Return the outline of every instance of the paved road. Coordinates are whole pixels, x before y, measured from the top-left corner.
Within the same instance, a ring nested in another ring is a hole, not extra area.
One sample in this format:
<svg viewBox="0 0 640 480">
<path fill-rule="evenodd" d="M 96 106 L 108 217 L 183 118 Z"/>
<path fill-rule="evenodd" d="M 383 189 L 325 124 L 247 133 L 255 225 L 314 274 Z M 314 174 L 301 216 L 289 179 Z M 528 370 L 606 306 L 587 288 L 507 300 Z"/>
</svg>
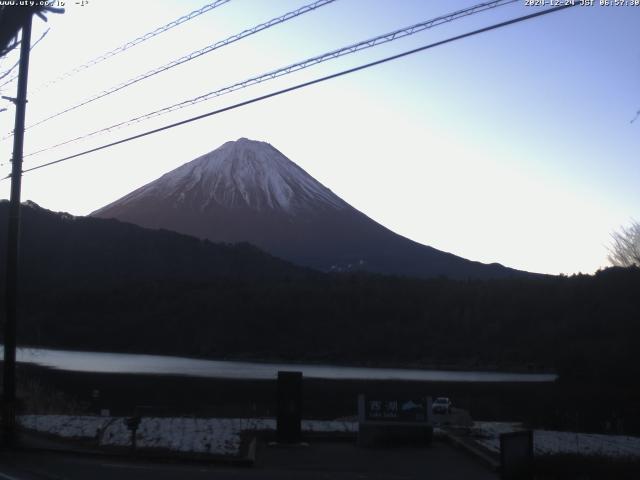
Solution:
<svg viewBox="0 0 640 480">
<path fill-rule="evenodd" d="M 343 480 L 383 479 L 408 480 L 428 478 L 432 480 L 497 480 L 497 476 L 465 454 L 439 442 L 427 448 L 361 449 L 350 443 L 313 442 L 310 446 L 276 447 L 259 444 L 256 465 L 252 467 L 234 467 L 203 464 L 167 463 L 121 460 L 110 458 L 81 456 L 57 453 L 5 452 L 0 453 L 0 480 L 43 480 L 108 479 L 129 480 L 200 479 L 241 480 L 246 479 L 287 480 L 291 479 L 310 480 L 330 479 Z"/>
</svg>

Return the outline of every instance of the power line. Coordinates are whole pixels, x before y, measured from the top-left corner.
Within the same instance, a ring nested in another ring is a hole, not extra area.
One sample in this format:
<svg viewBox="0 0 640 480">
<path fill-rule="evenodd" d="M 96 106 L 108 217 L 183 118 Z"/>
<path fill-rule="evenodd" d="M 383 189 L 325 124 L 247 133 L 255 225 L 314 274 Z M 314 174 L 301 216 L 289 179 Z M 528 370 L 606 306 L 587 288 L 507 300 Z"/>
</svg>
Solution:
<svg viewBox="0 0 640 480">
<path fill-rule="evenodd" d="M 135 46 L 199 16 L 227 3 L 232 0 L 217 0 L 206 5 L 164 25 L 142 35 L 112 50 L 106 52 L 54 78 L 37 87 L 34 91 L 40 91 L 73 76 L 78 73 L 102 62 Z M 12 77 L 11 81 L 16 79 Z"/>
<path fill-rule="evenodd" d="M 92 137 L 99 134 L 128 126 L 218 97 L 304 69 L 323 62 L 337 58 L 421 32 L 427 29 L 471 15 L 519 1 L 520 0 L 496 0 L 475 5 L 469 8 L 457 11 L 390 32 L 338 49 L 262 74 L 178 103 L 88 133 L 30 153 L 26 157 L 36 155 L 52 149 Z"/>
<path fill-rule="evenodd" d="M 19 64 L 19 61 L 16 61 L 11 67 L 1 74 L 0 75 L 0 80 L 4 78 L 10 74 Z M 17 75 L 16 75 L 1 85 L 0 84 L 0 88 L 5 85 L 12 82 L 13 81 L 17 78 Z"/>
<path fill-rule="evenodd" d="M 0 79 L 4 78 L 12 72 L 16 67 L 19 63 L 20 62 L 16 62 L 16 63 L 1 75 L 0 74 Z M 1 84 L 0 83 L 0 88 L 4 87 L 4 86 L 9 84 L 16 80 L 19 76 L 15 75 L 8 80 Z"/>
<path fill-rule="evenodd" d="M 196 121 L 274 97 L 359 71 L 363 70 L 401 58 L 449 43 L 483 33 L 562 10 L 573 7 L 577 4 L 568 4 L 519 17 L 433 43 L 365 64 L 299 84 L 222 108 L 177 122 L 116 141 L 27 169 L 22 172 L 26 173 L 60 163 L 108 148 Z M 1 180 L 12 177 L 8 175 Z"/>
<path fill-rule="evenodd" d="M 334 2 L 336 0 L 316 0 L 316 1 L 263 23 L 193 52 L 169 63 L 151 70 L 101 92 L 59 112 L 49 116 L 27 127 L 29 129 L 42 124 L 50 120 L 111 94 L 177 66 L 187 62 L 225 46 L 269 28 L 292 19 L 303 14 L 313 11 L 321 7 Z"/>
<path fill-rule="evenodd" d="M 4 78 L 10 74 L 20 63 L 19 59 L 13 66 L 6 71 L 0 74 L 0 80 Z M 49 33 L 50 29 L 49 27 L 30 47 L 30 51 Z M 0 83 L 0 88 L 12 82 L 19 77 L 17 74 L 11 78 L 7 81 L 1 84 Z"/>
<path fill-rule="evenodd" d="M 0 57 L 4 58 L 5 57 L 18 46 L 20 45 L 20 41 L 14 38 L 12 43 L 11 43 L 4 48 L 5 49 L 0 49 Z M 0 18 L 1 20 L 1 16 L 0 14 Z"/>
</svg>

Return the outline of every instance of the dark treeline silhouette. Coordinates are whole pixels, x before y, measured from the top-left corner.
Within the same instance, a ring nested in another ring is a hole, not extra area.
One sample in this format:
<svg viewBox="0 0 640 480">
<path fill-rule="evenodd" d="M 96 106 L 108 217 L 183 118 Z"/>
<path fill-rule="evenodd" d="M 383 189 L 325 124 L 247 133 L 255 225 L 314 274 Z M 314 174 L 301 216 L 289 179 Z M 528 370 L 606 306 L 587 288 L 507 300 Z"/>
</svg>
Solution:
<svg viewBox="0 0 640 480">
<path fill-rule="evenodd" d="M 21 344 L 77 349 L 174 354 L 218 358 L 244 358 L 380 365 L 415 365 L 559 372 L 560 403 L 550 404 L 549 409 L 574 409 L 603 423 L 612 416 L 638 419 L 640 365 L 637 350 L 640 331 L 640 268 L 611 268 L 592 275 L 456 281 L 443 278 L 424 280 L 358 273 L 328 275 L 299 268 L 265 254 L 250 245 L 216 245 L 166 231 L 153 231 L 114 221 L 60 215 L 32 206 L 24 208 L 22 264 L 23 268 L 19 336 Z M 0 252 L 4 249 L 6 205 L 0 203 Z"/>
<path fill-rule="evenodd" d="M 22 210 L 20 265 L 20 282 L 24 290 L 38 291 L 83 289 L 88 290 L 101 290 L 136 282 L 152 282 L 158 280 L 185 281 L 205 281 L 215 278 L 244 278 L 265 279 L 273 277 L 308 275 L 311 271 L 299 268 L 275 258 L 248 244 L 217 244 L 164 230 L 150 230 L 114 220 L 105 220 L 88 217 L 75 217 L 68 214 L 51 212 L 27 201 Z M 8 202 L 0 200 L 0 252 L 5 252 Z M 0 266 L 1 272 L 0 282 L 4 281 L 4 257 Z"/>
</svg>

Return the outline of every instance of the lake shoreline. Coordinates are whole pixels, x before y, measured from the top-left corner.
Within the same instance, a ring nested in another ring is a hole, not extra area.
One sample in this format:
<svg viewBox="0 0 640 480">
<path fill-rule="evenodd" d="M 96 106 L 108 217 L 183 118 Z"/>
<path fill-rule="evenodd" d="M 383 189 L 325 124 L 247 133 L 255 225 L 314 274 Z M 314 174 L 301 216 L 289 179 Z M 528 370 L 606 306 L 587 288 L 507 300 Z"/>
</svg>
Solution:
<svg viewBox="0 0 640 480">
<path fill-rule="evenodd" d="M 72 350 L 65 348 L 48 347 L 33 345 L 21 345 L 17 349 L 28 350 L 41 350 L 59 352 L 71 352 L 75 353 L 147 356 L 160 357 L 168 359 L 190 360 L 220 362 L 233 362 L 251 364 L 262 366 L 274 364 L 292 366 L 305 366 L 335 368 L 348 368 L 405 370 L 411 371 L 448 372 L 473 372 L 481 374 L 529 375 L 536 376 L 555 376 L 557 381 L 557 372 L 547 369 L 518 366 L 479 365 L 472 363 L 465 362 L 454 364 L 441 364 L 414 362 L 409 363 L 397 362 L 378 362 L 372 361 L 331 363 L 319 360 L 294 359 L 294 360 L 275 357 L 271 358 L 253 358 L 248 355 L 243 355 L 220 357 L 189 356 L 146 352 L 120 352 L 96 350 Z M 4 347 L 0 345 L 0 353 Z M 554 381 L 552 380 L 537 380 L 541 381 Z"/>
<path fill-rule="evenodd" d="M 59 391 L 76 399 L 86 407 L 88 413 L 98 414 L 103 409 L 108 409 L 111 415 L 132 415 L 139 411 L 148 416 L 267 417 L 274 417 L 277 393 L 275 380 L 220 379 L 172 375 L 95 373 L 55 370 L 28 364 L 19 364 L 18 378 L 31 380 L 47 389 Z M 338 380 L 305 378 L 303 382 L 304 418 L 331 419 L 356 415 L 358 394 L 378 395 L 383 397 L 448 396 L 452 398 L 455 406 L 470 411 L 475 418 L 496 420 L 525 420 L 523 414 L 531 407 L 537 406 L 536 398 L 549 396 L 556 387 L 556 383 L 512 382 L 441 382 L 378 380 Z M 96 389 L 99 393 L 98 399 L 92 397 Z M 30 413 L 68 413 L 51 411 Z"/>
</svg>

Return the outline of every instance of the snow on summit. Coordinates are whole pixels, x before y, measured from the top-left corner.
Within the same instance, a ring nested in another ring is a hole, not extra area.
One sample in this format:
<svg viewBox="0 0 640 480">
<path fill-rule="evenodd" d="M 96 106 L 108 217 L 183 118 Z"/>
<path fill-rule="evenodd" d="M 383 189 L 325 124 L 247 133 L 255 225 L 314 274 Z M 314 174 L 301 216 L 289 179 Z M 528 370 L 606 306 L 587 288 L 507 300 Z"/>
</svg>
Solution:
<svg viewBox="0 0 640 480">
<path fill-rule="evenodd" d="M 389 230 L 345 202 L 268 143 L 241 138 L 223 144 L 217 149 L 181 166 L 93 213 L 97 218 L 111 218 L 153 229 L 166 229 L 214 242 L 234 243 L 248 242 L 275 256 L 297 264 L 325 271 L 342 271 L 361 270 L 410 276 L 429 277 L 444 275 L 454 278 L 488 278 L 508 276 L 518 273 L 499 265 L 486 265 L 461 258 L 412 241 Z"/>
<path fill-rule="evenodd" d="M 121 205 L 148 196 L 173 199 L 176 204 L 190 201 L 192 206 L 204 211 L 214 204 L 230 207 L 247 207 L 259 211 L 270 209 L 282 210 L 291 213 L 318 207 L 340 209 L 347 207 L 347 204 L 268 143 L 241 138 L 239 140 L 227 142 L 215 150 L 191 161 L 164 175 L 157 180 L 133 192 L 119 201 Z"/>
</svg>

